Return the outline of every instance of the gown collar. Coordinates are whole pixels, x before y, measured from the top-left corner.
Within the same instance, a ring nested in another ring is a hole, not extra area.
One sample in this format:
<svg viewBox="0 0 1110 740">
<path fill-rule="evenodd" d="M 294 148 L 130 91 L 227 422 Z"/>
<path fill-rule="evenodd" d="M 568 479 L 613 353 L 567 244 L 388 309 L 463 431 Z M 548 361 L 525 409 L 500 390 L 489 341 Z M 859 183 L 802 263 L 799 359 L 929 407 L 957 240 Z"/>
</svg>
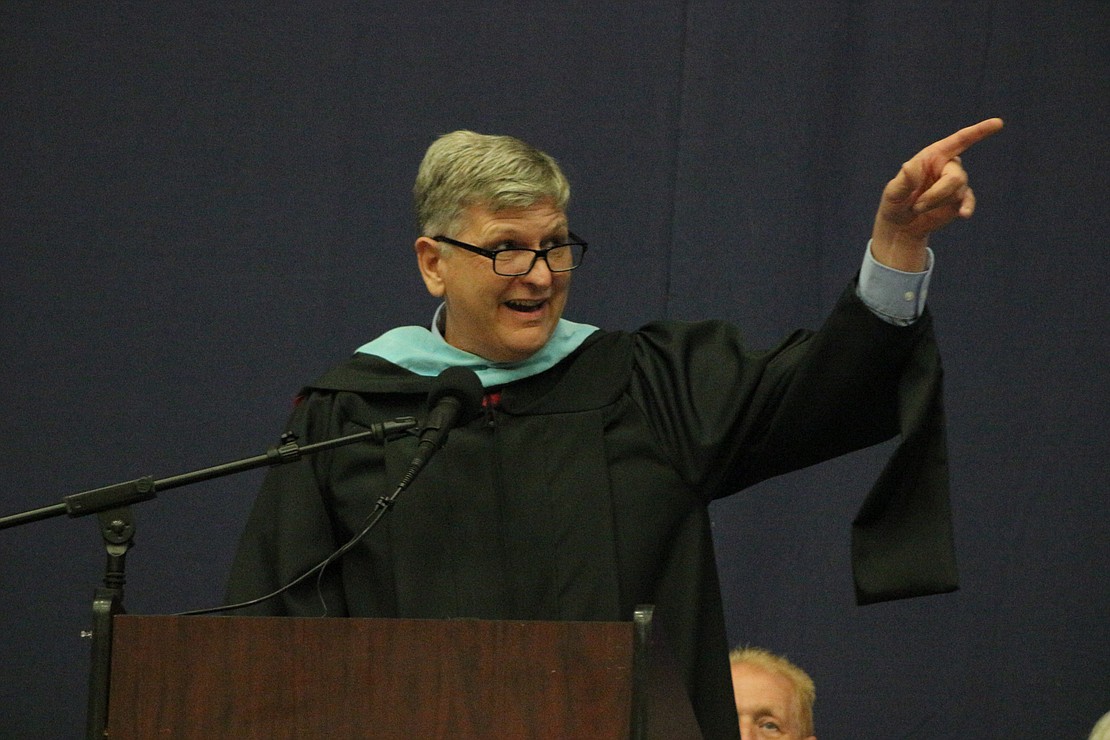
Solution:
<svg viewBox="0 0 1110 740">
<path fill-rule="evenodd" d="M 595 326 L 560 319 L 547 343 L 538 351 L 524 361 L 497 363 L 454 347 L 446 342 L 440 329 L 443 320 L 445 304 L 441 304 L 436 311 L 430 328 L 415 326 L 398 327 L 387 332 L 357 349 L 356 353 L 377 356 L 421 376 L 437 377 L 446 367 L 457 366 L 468 367 L 476 372 L 484 387 L 495 387 L 536 375 L 551 368 L 580 346 L 585 339 L 598 330 Z"/>
</svg>

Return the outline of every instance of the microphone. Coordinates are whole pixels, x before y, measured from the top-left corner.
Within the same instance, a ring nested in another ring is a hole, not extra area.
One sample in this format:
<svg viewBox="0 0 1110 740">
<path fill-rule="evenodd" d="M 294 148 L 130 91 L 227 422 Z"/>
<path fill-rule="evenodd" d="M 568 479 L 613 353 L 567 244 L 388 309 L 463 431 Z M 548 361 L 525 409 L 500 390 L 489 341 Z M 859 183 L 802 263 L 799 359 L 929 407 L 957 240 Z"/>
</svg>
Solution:
<svg viewBox="0 0 1110 740">
<path fill-rule="evenodd" d="M 446 369 L 436 378 L 427 400 L 427 405 L 431 410 L 428 415 L 420 436 L 420 446 L 429 445 L 437 449 L 445 442 L 448 434 L 454 427 L 468 422 L 479 415 L 481 411 L 481 403 L 484 392 L 481 382 L 475 372 L 469 368 L 454 366 Z"/>
<path fill-rule="evenodd" d="M 400 485 L 404 489 L 433 455 L 445 442 L 450 431 L 457 426 L 467 423 L 481 413 L 481 403 L 484 392 L 481 382 L 474 371 L 466 367 L 452 366 L 441 372 L 434 382 L 427 400 L 427 406 L 430 410 L 421 431 L 418 448 Z"/>
<path fill-rule="evenodd" d="M 445 442 L 452 429 L 461 424 L 465 424 L 482 412 L 482 382 L 471 368 L 451 366 L 437 376 L 431 390 L 427 395 L 427 405 L 430 409 L 420 434 L 420 441 L 394 496 L 408 486 L 428 461 Z"/>
</svg>

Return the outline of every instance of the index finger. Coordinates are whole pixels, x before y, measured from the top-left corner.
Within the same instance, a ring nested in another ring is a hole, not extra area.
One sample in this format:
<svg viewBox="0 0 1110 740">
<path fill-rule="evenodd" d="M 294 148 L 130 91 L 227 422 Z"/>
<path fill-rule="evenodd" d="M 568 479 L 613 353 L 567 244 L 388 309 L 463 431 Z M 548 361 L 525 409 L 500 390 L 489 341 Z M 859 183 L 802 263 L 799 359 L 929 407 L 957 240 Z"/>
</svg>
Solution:
<svg viewBox="0 0 1110 740">
<path fill-rule="evenodd" d="M 961 129 L 947 137 L 934 143 L 927 148 L 947 159 L 950 159 L 961 154 L 973 145 L 1001 130 L 1003 126 L 1002 118 L 991 118 Z"/>
</svg>

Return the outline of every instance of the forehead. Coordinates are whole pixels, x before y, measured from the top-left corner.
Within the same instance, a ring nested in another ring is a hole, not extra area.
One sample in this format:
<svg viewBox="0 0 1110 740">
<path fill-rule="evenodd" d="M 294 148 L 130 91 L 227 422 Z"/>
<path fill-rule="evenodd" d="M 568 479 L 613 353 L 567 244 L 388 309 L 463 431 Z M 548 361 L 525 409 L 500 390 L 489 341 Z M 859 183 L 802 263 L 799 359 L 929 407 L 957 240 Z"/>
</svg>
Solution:
<svg viewBox="0 0 1110 740">
<path fill-rule="evenodd" d="M 475 205 L 465 209 L 461 223 L 461 233 L 477 237 L 487 237 L 503 235 L 544 235 L 567 230 L 567 219 L 565 213 L 551 201 L 545 199 L 527 207 L 516 207 L 491 210 L 487 205 Z"/>
<path fill-rule="evenodd" d="M 784 719 L 794 719 L 796 707 L 796 699 L 791 682 L 782 675 L 759 667 L 746 664 L 732 665 L 732 674 L 738 711 L 753 710 L 770 711 Z"/>
</svg>

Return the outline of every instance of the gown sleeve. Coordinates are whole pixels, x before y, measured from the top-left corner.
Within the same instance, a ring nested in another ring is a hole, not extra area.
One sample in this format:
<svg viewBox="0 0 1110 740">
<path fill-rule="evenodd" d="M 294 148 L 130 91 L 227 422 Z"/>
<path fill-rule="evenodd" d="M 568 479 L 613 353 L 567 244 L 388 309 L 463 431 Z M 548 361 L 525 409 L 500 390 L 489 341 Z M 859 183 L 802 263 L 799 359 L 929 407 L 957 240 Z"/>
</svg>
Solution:
<svg viewBox="0 0 1110 740">
<path fill-rule="evenodd" d="M 942 372 L 929 312 L 911 326 L 894 326 L 878 318 L 862 304 L 851 284 L 819 331 L 797 331 L 769 352 L 753 352 L 745 348 L 738 330 L 722 322 L 649 324 L 638 336 L 634 366 L 636 393 L 657 438 L 687 482 L 707 501 L 729 495 L 762 480 L 811 465 L 899 436 L 900 442 L 853 524 L 852 556 L 857 599 L 860 604 L 954 590 L 956 586 L 941 390 Z"/>
</svg>

